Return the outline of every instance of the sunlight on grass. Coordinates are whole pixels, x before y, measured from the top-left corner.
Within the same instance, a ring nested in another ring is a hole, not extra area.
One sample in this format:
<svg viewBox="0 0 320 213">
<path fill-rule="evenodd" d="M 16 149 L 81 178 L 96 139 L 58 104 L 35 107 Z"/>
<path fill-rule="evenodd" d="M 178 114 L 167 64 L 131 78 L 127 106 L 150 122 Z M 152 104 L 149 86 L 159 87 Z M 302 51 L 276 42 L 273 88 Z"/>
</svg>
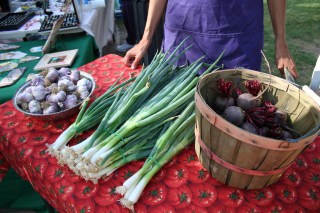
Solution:
<svg viewBox="0 0 320 213">
<path fill-rule="evenodd" d="M 304 7 L 317 8 L 317 7 L 320 8 L 320 3 L 301 3 L 303 4 L 298 4 L 295 6 L 300 7 Z"/>
</svg>

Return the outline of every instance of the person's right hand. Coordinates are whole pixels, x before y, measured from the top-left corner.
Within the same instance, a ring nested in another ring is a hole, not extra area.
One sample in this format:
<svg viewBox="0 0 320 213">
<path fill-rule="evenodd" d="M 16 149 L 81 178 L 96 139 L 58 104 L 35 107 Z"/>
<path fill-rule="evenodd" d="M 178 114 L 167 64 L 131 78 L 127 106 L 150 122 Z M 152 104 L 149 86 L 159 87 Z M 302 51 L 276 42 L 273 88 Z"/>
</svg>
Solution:
<svg viewBox="0 0 320 213">
<path fill-rule="evenodd" d="M 151 42 L 142 40 L 140 42 L 127 52 L 123 59 L 122 58 L 122 62 L 128 66 L 131 66 L 131 69 L 136 69 L 138 66 L 140 62 L 146 53 L 149 47 Z"/>
</svg>

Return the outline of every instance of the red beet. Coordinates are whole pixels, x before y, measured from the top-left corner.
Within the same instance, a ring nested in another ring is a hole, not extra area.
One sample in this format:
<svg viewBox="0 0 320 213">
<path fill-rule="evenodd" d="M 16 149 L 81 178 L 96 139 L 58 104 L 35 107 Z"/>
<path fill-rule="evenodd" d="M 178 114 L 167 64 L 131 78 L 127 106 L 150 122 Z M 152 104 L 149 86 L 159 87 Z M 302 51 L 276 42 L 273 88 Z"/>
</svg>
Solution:
<svg viewBox="0 0 320 213">
<path fill-rule="evenodd" d="M 283 124 L 287 122 L 288 116 L 287 112 L 286 112 L 282 110 L 277 109 L 275 112 L 275 121 L 280 123 Z"/>
<path fill-rule="evenodd" d="M 218 80 L 217 81 L 217 89 L 219 93 L 219 97 L 218 95 L 215 100 L 214 107 L 217 111 L 222 112 L 229 106 L 233 106 L 234 104 L 234 100 L 232 96 L 231 98 L 232 88 L 232 81 L 227 81 L 221 78 Z"/>
<path fill-rule="evenodd" d="M 247 131 L 252 133 L 257 134 L 257 132 L 256 128 L 252 124 L 248 122 L 245 122 L 239 127 Z"/>
<path fill-rule="evenodd" d="M 259 135 L 263 136 L 267 136 L 269 132 L 269 128 L 267 127 L 261 127 L 258 132 L 259 134 Z"/>
<path fill-rule="evenodd" d="M 280 137 L 284 140 L 292 139 L 293 137 L 291 133 L 287 131 L 283 130 L 285 131 L 282 131 L 282 137 Z"/>
<path fill-rule="evenodd" d="M 258 97 L 258 95 L 261 89 L 261 85 L 259 81 L 257 80 L 248 80 L 244 82 L 244 84 L 248 92 L 240 94 L 240 92 L 238 92 L 237 106 L 241 107 L 244 110 L 248 110 L 252 108 L 261 106 L 261 103 L 262 101 L 260 97 Z"/>
<path fill-rule="evenodd" d="M 231 97 L 225 97 L 217 96 L 215 100 L 214 107 L 217 110 L 221 112 L 222 112 L 229 106 L 233 106 L 234 104 L 234 99 Z"/>
<path fill-rule="evenodd" d="M 237 126 L 240 126 L 243 122 L 245 117 L 244 112 L 240 107 L 234 106 L 230 106 L 226 108 L 222 116 L 228 121 L 232 123 Z"/>
<path fill-rule="evenodd" d="M 249 93 L 244 93 L 240 95 L 239 94 L 237 101 L 237 106 L 241 107 L 243 110 L 247 110 L 251 109 L 255 107 L 259 107 L 261 104 L 261 98 L 257 98 L 251 94 Z"/>
</svg>

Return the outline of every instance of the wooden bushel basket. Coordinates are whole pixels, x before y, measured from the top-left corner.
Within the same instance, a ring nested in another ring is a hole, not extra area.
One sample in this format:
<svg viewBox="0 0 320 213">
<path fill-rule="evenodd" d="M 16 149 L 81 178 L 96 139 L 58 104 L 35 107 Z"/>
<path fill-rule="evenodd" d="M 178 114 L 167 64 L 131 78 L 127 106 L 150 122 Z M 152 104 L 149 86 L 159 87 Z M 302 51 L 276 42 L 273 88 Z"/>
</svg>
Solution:
<svg viewBox="0 0 320 213">
<path fill-rule="evenodd" d="M 273 139 L 250 133 L 230 123 L 223 118 L 212 109 L 215 98 L 217 96 L 216 83 L 219 77 L 229 81 L 233 81 L 233 85 L 238 85 L 242 91 L 246 91 L 243 85 L 244 80 L 258 79 L 265 87 L 270 81 L 270 75 L 256 71 L 240 69 L 217 71 L 203 76 L 198 82 L 195 95 L 196 109 L 196 127 L 195 132 L 196 138 L 195 149 L 201 163 L 214 178 L 227 185 L 244 189 L 256 189 L 266 187 L 278 181 L 281 176 L 284 172 L 304 149 L 308 144 L 312 143 L 319 133 L 320 118 L 319 107 L 305 92 L 283 79 L 271 75 L 271 82 L 269 88 L 263 94 L 263 99 L 270 101 L 280 109 L 286 110 L 289 115 L 289 122 L 293 129 L 298 130 L 301 134 L 299 138 L 286 141 Z"/>
</svg>

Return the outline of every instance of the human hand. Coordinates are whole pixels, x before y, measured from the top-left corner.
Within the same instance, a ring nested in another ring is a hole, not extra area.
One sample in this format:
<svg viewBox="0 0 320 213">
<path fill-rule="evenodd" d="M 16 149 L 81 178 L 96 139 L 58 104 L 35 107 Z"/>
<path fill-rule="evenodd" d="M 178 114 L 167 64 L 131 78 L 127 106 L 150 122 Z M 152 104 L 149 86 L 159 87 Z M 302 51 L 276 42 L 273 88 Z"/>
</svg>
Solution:
<svg viewBox="0 0 320 213">
<path fill-rule="evenodd" d="M 276 65 L 279 70 L 282 77 L 285 77 L 284 70 L 285 67 L 287 67 L 289 71 L 296 80 L 298 77 L 298 72 L 297 72 L 295 63 L 286 44 L 284 42 L 280 43 L 281 42 L 277 43 L 276 42 L 275 53 L 275 61 Z"/>
<path fill-rule="evenodd" d="M 122 61 L 124 64 L 131 67 L 131 69 L 136 69 L 138 66 L 140 62 L 146 53 L 150 44 L 150 42 L 145 41 L 141 40 L 140 42 L 127 52 Z"/>
</svg>

